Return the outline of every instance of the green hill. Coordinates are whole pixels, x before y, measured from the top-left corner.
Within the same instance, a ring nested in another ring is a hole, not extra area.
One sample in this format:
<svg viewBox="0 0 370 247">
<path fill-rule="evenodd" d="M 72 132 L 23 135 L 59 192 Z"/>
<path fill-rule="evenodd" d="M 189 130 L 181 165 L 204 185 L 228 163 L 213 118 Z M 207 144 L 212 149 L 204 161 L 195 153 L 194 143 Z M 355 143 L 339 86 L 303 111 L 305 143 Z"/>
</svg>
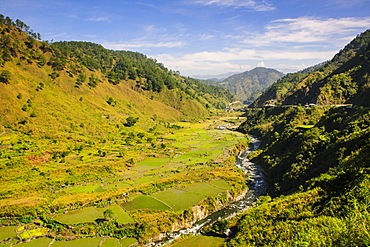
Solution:
<svg viewBox="0 0 370 247">
<path fill-rule="evenodd" d="M 261 148 L 250 155 L 250 159 L 264 167 L 268 184 L 268 196 L 262 199 L 257 206 L 247 212 L 238 223 L 238 232 L 234 238 L 229 241 L 228 246 L 368 246 L 370 242 L 370 210 L 369 206 L 370 196 L 370 168 L 369 164 L 370 142 L 370 113 L 368 92 L 369 54 L 369 31 L 366 31 L 348 45 L 330 61 L 298 73 L 289 74 L 270 87 L 261 97 L 254 102 L 253 106 L 262 106 L 269 103 L 282 103 L 282 106 L 248 109 L 245 115 L 248 119 L 239 128 L 239 130 L 259 136 L 262 141 Z M 307 107 L 289 104 L 305 102 L 314 102 L 318 104 Z M 344 103 L 352 106 L 331 106 Z"/>
<path fill-rule="evenodd" d="M 248 104 L 252 102 L 260 95 L 262 91 L 283 76 L 284 74 L 274 69 L 265 68 L 261 67 L 257 67 L 249 71 L 234 75 L 228 77 L 220 82 L 212 81 L 204 81 L 205 83 L 222 87 L 228 90 L 234 94 L 238 100 L 240 100 Z"/>
<path fill-rule="evenodd" d="M 339 52 L 329 61 L 299 72 L 288 74 L 269 87 L 250 107 L 261 107 L 265 105 L 274 104 L 293 105 L 311 103 L 321 105 L 350 104 L 369 106 L 369 80 L 368 75 L 370 68 L 369 62 L 370 60 L 369 46 L 370 36 L 370 30 L 368 30 L 359 35 L 343 49 Z"/>
<path fill-rule="evenodd" d="M 232 95 L 224 90 L 213 86 L 207 86 L 194 79 L 183 77 L 169 70 L 155 60 L 138 53 L 126 51 L 114 51 L 105 49 L 100 45 L 87 42 L 58 42 L 50 44 L 36 40 L 30 35 L 20 29 L 14 22 L 6 23 L 6 19 L 2 19 L 0 30 L 0 44 L 1 48 L 0 61 L 0 94 L 2 106 L 0 110 L 1 117 L 0 124 L 8 126 L 20 127 L 25 131 L 51 132 L 58 135 L 58 131 L 64 132 L 71 128 L 70 124 L 78 125 L 82 124 L 100 126 L 109 118 L 117 123 L 124 121 L 128 116 L 139 118 L 139 122 L 152 123 L 157 120 L 168 121 L 178 119 L 191 119 L 210 115 L 210 109 L 221 108 L 233 99 Z"/>
</svg>

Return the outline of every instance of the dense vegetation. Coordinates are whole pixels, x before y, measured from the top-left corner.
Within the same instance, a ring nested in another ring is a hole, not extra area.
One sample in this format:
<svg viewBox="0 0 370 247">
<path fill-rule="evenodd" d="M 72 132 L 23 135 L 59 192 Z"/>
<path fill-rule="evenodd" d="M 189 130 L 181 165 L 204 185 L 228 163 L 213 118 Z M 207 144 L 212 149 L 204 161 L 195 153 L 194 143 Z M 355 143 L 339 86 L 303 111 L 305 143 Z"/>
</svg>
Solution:
<svg viewBox="0 0 370 247">
<path fill-rule="evenodd" d="M 245 104 L 249 104 L 255 100 L 262 92 L 266 88 L 283 76 L 284 74 L 274 69 L 262 68 L 263 67 L 258 67 L 248 71 L 239 74 L 233 75 L 221 81 L 217 81 L 207 80 L 203 82 L 210 85 L 216 85 L 224 88 L 228 90 L 234 94 L 237 99 L 245 103 Z"/>
<path fill-rule="evenodd" d="M 266 172 L 269 185 L 268 195 L 261 200 L 257 206 L 247 212 L 238 223 L 238 234 L 228 242 L 226 246 L 368 246 L 370 242 L 370 203 L 370 168 L 369 164 L 370 142 L 370 115 L 368 91 L 369 65 L 369 30 L 348 45 L 330 61 L 302 72 L 288 75 L 272 86 L 253 106 L 268 102 L 267 94 L 275 102 L 290 103 L 293 98 L 297 102 L 305 102 L 308 95 L 316 95 L 317 103 L 328 106 L 285 106 L 267 107 L 260 109 L 249 109 L 246 114 L 247 120 L 238 129 L 262 137 L 262 144 L 259 150 L 251 153 L 250 158 L 262 166 Z M 353 103 L 354 104 L 335 107 L 331 104 Z"/>
<path fill-rule="evenodd" d="M 364 246 L 370 245 L 370 233 L 368 227 L 370 223 L 370 214 L 369 210 L 370 190 L 369 158 L 370 148 L 370 115 L 369 108 L 358 107 L 351 109 L 343 107 L 339 108 L 317 107 L 307 108 L 290 106 L 271 108 L 249 113 L 248 121 L 243 125 L 243 129 L 252 133 L 262 135 L 264 143 L 259 151 L 252 153 L 251 158 L 263 166 L 267 174 L 269 185 L 269 195 L 277 198 L 268 198 L 258 206 L 249 211 L 240 222 L 238 233 L 228 246 L 253 246 L 257 245 L 274 246 Z"/>
<path fill-rule="evenodd" d="M 370 53 L 369 49 L 370 39 L 370 30 L 368 30 L 359 35 L 342 50 L 329 61 L 296 73 L 288 74 L 269 87 L 250 107 L 261 107 L 265 105 L 274 104 L 293 105 L 311 103 L 321 105 L 356 104 L 358 105 L 369 106 L 368 99 L 370 95 L 369 88 Z"/>
</svg>

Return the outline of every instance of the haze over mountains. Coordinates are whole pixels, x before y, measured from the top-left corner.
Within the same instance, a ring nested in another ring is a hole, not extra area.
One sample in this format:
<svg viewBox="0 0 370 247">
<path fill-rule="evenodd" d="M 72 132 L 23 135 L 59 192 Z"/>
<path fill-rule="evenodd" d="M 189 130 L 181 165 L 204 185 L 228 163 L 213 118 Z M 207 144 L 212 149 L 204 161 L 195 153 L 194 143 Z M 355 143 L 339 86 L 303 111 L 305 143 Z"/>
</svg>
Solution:
<svg viewBox="0 0 370 247">
<path fill-rule="evenodd" d="M 249 104 L 255 100 L 262 92 L 266 88 L 283 76 L 284 74 L 276 70 L 262 67 L 258 67 L 246 72 L 241 73 L 232 75 L 220 81 L 214 80 L 207 80 L 202 82 L 211 85 L 219 86 L 228 90 L 234 94 L 237 99 L 247 104 Z"/>
</svg>

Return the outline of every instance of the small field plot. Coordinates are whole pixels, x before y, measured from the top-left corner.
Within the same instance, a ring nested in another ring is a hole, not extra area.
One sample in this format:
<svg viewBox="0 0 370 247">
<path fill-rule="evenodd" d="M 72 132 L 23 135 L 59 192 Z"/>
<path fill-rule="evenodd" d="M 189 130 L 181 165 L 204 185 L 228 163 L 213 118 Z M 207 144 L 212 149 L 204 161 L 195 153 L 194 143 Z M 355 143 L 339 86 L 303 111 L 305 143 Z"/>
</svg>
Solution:
<svg viewBox="0 0 370 247">
<path fill-rule="evenodd" d="M 113 218 L 114 217 L 116 217 L 119 224 L 124 224 L 135 223 L 135 222 L 130 216 L 121 206 L 117 204 L 113 204 L 107 208 L 99 208 L 100 211 L 103 212 L 108 209 L 112 210 L 112 211 L 114 214 Z"/>
<path fill-rule="evenodd" d="M 105 239 L 103 243 L 102 242 L 101 247 L 121 247 L 121 245 L 117 242 L 120 240 L 112 238 L 107 238 L 109 239 Z"/>
<path fill-rule="evenodd" d="M 107 184 L 101 187 L 105 190 L 116 189 L 122 189 L 131 188 L 132 186 L 133 185 L 125 181 L 118 181 L 118 182 Z"/>
<path fill-rule="evenodd" d="M 206 196 L 214 197 L 221 193 L 225 192 L 225 190 L 211 185 L 207 183 L 195 183 L 183 188 L 182 189 L 182 190 Z"/>
<path fill-rule="evenodd" d="M 50 246 L 55 247 L 94 247 L 98 247 L 102 238 L 103 237 L 98 237 L 96 238 L 88 238 L 78 239 L 70 241 L 56 241 Z"/>
<path fill-rule="evenodd" d="M 29 242 L 17 244 L 16 244 L 12 246 L 19 247 L 48 247 L 52 240 L 52 239 L 44 237 L 45 238 L 38 238 L 33 240 Z"/>
<path fill-rule="evenodd" d="M 223 244 L 225 241 L 225 239 L 223 238 L 209 236 L 197 235 L 192 237 L 184 239 L 170 246 L 175 247 L 201 247 L 210 246 L 214 247 L 223 246 Z"/>
<path fill-rule="evenodd" d="M 137 164 L 134 168 L 134 170 L 141 171 L 148 170 L 157 169 L 163 166 L 170 161 L 170 158 L 162 158 L 148 157 L 143 161 Z"/>
<path fill-rule="evenodd" d="M 155 198 L 165 203 L 171 207 L 174 211 L 179 211 L 184 210 L 190 207 L 195 205 L 205 198 L 205 196 L 203 195 L 198 194 L 177 189 L 171 189 L 163 191 L 151 195 Z"/>
<path fill-rule="evenodd" d="M 232 188 L 226 181 L 222 179 L 220 179 L 210 182 L 210 184 L 214 185 L 214 186 L 222 188 L 226 190 L 230 190 Z"/>
<path fill-rule="evenodd" d="M 126 238 L 119 240 L 119 241 L 122 247 L 128 247 L 132 245 L 137 243 L 137 239 L 133 238 Z"/>
<path fill-rule="evenodd" d="M 17 226 L 6 226 L 4 227 L 0 227 L 0 240 L 3 240 L 8 238 L 12 238 L 17 236 L 16 231 Z"/>
<path fill-rule="evenodd" d="M 168 206 L 154 198 L 150 196 L 144 195 L 140 195 L 132 200 L 132 201 L 122 204 L 122 207 L 127 210 L 129 211 L 133 210 L 146 209 L 167 210 L 168 210 L 172 209 L 168 207 Z"/>
<path fill-rule="evenodd" d="M 77 224 L 87 222 L 93 222 L 97 219 L 99 218 L 103 218 L 103 213 L 99 210 L 93 207 L 90 207 L 79 210 L 72 211 L 65 214 L 61 214 L 53 218 L 55 220 L 61 223 L 69 225 L 73 224 Z"/>
<path fill-rule="evenodd" d="M 19 237 L 22 239 L 27 239 L 33 237 L 42 236 L 48 234 L 49 230 L 48 228 L 34 228 L 36 229 L 31 229 L 23 232 L 19 234 Z"/>
<path fill-rule="evenodd" d="M 76 186 L 71 188 L 66 189 L 65 191 L 71 193 L 79 193 L 90 192 L 94 192 L 100 188 L 101 183 L 88 183 L 88 184 Z"/>
<path fill-rule="evenodd" d="M 137 184 L 142 184 L 149 183 L 153 181 L 149 176 L 145 176 L 131 180 Z"/>
</svg>

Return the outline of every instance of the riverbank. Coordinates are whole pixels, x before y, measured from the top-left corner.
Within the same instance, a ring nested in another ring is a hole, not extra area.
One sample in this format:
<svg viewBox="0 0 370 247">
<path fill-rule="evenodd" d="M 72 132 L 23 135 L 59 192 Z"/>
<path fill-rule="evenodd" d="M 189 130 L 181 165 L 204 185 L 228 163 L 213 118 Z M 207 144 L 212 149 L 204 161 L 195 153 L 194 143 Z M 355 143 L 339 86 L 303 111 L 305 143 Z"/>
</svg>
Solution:
<svg viewBox="0 0 370 247">
<path fill-rule="evenodd" d="M 230 219 L 252 207 L 258 198 L 260 196 L 266 193 L 267 186 L 265 180 L 265 176 L 262 168 L 257 164 L 250 162 L 248 155 L 259 148 L 260 142 L 257 138 L 251 137 L 251 143 L 249 148 L 240 152 L 237 158 L 235 165 L 244 172 L 248 176 L 248 180 L 246 182 L 249 187 L 236 197 L 234 202 L 232 202 L 225 207 L 209 215 L 204 219 L 187 229 L 183 229 L 177 233 L 173 233 L 164 241 L 154 244 L 150 244 L 153 246 L 160 246 L 169 245 L 178 239 L 185 236 L 185 239 L 181 241 L 177 241 L 173 246 L 180 247 L 187 246 L 190 241 L 193 246 L 206 242 L 206 237 L 207 237 L 218 243 L 222 244 L 222 241 L 209 234 L 207 234 L 200 238 L 195 236 L 204 233 L 204 228 L 208 227 L 218 220 Z M 226 234 L 233 234 L 231 230 L 229 229 Z M 189 235 L 194 235 L 189 239 Z"/>
</svg>

